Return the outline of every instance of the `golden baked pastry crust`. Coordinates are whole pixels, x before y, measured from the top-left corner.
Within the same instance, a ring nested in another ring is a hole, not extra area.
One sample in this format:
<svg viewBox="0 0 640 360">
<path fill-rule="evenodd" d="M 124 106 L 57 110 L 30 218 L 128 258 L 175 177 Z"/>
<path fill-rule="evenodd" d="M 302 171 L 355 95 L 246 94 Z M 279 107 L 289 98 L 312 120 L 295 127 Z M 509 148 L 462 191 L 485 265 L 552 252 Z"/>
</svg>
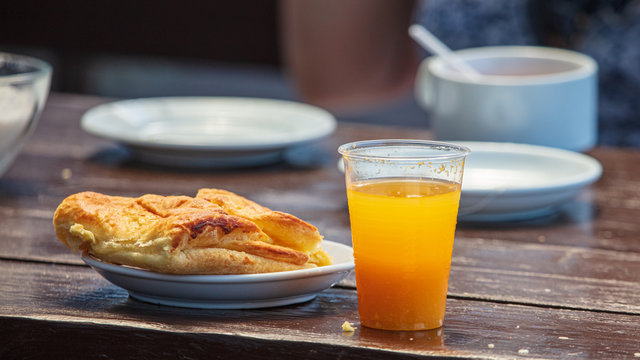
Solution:
<svg viewBox="0 0 640 360">
<path fill-rule="evenodd" d="M 68 247 L 74 251 L 85 251 L 100 259 L 110 262 L 138 267 L 164 273 L 187 274 L 234 274 L 271 272 L 308 268 L 329 264 L 330 260 L 319 246 L 311 251 L 285 246 L 283 242 L 274 240 L 255 223 L 243 217 L 230 214 L 220 206 L 208 200 L 183 196 L 162 196 L 149 194 L 136 198 L 112 196 L 91 192 L 82 192 L 68 197 L 59 205 L 54 215 L 54 225 L 57 237 Z"/>
<path fill-rule="evenodd" d="M 254 223 L 273 240 L 275 244 L 302 251 L 309 254 L 320 266 L 332 263 L 330 257 L 321 248 L 322 237 L 316 227 L 290 214 L 269 209 L 234 193 L 224 190 L 207 188 L 198 190 L 196 198 L 204 199 L 219 206 L 226 212 L 249 220 Z"/>
</svg>

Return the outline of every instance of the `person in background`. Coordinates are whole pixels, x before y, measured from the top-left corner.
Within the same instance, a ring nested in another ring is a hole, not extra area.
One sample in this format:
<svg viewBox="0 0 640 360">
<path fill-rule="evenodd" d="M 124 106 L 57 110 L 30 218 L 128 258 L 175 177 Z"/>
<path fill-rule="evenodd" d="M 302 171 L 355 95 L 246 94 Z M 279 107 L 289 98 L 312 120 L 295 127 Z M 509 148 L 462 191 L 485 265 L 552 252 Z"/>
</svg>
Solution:
<svg viewBox="0 0 640 360">
<path fill-rule="evenodd" d="M 420 60 L 428 55 L 417 47 L 407 35 L 408 26 L 415 22 L 422 24 L 453 49 L 498 45 L 538 45 L 572 49 L 593 56 L 599 67 L 599 144 L 606 145 L 640 147 L 640 62 L 640 0 L 428 0 L 422 1 L 400 0 L 282 0 L 281 10 L 283 57 L 302 99 L 332 111 L 340 119 L 384 124 L 428 126 L 427 115 L 421 111 L 413 98 L 413 80 Z"/>
</svg>

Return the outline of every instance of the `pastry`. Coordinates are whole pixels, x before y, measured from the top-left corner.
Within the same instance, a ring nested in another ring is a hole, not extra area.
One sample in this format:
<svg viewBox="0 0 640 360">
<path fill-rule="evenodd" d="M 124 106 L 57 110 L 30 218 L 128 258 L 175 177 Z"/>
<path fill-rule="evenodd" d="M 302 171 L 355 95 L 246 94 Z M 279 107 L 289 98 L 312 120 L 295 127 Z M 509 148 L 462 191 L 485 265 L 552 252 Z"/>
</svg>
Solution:
<svg viewBox="0 0 640 360">
<path fill-rule="evenodd" d="M 236 209 L 232 211 L 218 204 L 211 195 L 217 192 L 203 189 L 196 198 L 185 196 L 164 196 L 149 194 L 136 198 L 113 196 L 92 192 L 77 193 L 66 198 L 58 207 L 54 215 L 54 227 L 58 238 L 73 251 L 85 252 L 104 261 L 165 273 L 182 274 L 239 274 L 273 272 L 309 268 L 331 264 L 331 258 L 319 247 L 322 239 L 313 226 L 291 215 L 272 211 L 230 192 L 223 192 L 227 203 L 235 203 Z M 252 208 L 244 211 L 238 208 L 242 203 Z M 296 241 L 295 232 L 301 232 L 300 241 Z M 261 212 L 274 215 L 259 216 Z"/>
<path fill-rule="evenodd" d="M 198 190 L 196 198 L 202 198 L 223 208 L 227 213 L 247 219 L 254 223 L 273 240 L 275 244 L 302 251 L 308 254 L 320 265 L 331 264 L 331 259 L 321 248 L 322 237 L 316 227 L 290 214 L 272 210 L 231 192 L 220 189 L 207 188 Z"/>
</svg>

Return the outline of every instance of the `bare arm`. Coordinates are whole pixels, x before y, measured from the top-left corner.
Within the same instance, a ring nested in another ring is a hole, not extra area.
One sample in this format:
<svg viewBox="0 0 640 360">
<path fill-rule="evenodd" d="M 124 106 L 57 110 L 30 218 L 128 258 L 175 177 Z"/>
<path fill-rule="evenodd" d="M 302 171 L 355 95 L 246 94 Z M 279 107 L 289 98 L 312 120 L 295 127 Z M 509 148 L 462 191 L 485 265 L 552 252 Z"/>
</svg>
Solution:
<svg viewBox="0 0 640 360">
<path fill-rule="evenodd" d="M 281 0 L 281 30 L 285 62 L 304 100 L 334 110 L 347 110 L 402 96 L 411 89 L 417 64 L 414 45 L 407 34 L 415 4 L 413 0 Z"/>
</svg>

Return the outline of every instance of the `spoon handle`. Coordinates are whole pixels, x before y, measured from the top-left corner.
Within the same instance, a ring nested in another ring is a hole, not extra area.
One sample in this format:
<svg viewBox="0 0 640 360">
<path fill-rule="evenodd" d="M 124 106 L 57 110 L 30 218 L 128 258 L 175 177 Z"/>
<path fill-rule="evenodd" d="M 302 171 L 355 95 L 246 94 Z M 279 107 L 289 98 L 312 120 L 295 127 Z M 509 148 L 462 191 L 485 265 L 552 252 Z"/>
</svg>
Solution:
<svg viewBox="0 0 640 360">
<path fill-rule="evenodd" d="M 447 63 L 453 68 L 466 75 L 473 78 L 475 77 L 479 77 L 481 74 L 454 53 L 443 43 L 422 25 L 414 24 L 409 27 L 409 35 L 425 49 L 433 54 L 440 56 Z"/>
</svg>

